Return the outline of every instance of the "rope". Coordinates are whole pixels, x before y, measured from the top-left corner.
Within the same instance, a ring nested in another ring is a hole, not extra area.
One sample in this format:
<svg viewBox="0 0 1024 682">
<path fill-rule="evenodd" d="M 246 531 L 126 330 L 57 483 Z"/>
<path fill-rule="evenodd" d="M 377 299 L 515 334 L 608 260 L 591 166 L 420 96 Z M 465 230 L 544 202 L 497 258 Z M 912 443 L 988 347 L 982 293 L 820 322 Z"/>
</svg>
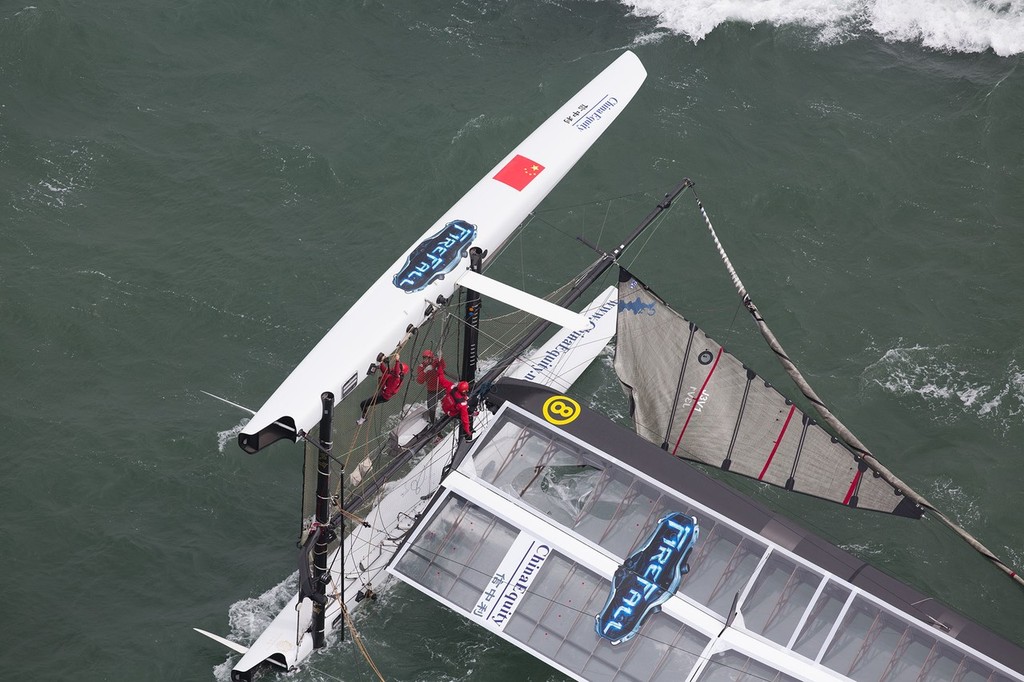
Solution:
<svg viewBox="0 0 1024 682">
<path fill-rule="evenodd" d="M 369 666 L 380 682 L 385 682 L 385 679 L 370 655 L 361 636 L 358 631 L 354 626 L 350 615 L 343 601 L 341 600 L 339 591 L 338 591 L 332 580 L 332 584 L 335 588 L 333 596 L 340 607 L 346 624 L 352 635 L 354 643 L 361 653 Z"/>
<path fill-rule="evenodd" d="M 370 524 L 363 518 L 345 509 L 339 504 L 336 507 L 341 515 L 347 519 L 353 521 L 362 526 L 369 527 Z"/>
<path fill-rule="evenodd" d="M 824 420 L 840 438 L 858 453 L 868 467 L 891 486 L 921 507 L 927 510 L 1005 574 L 1023 587 L 1024 579 L 1013 569 L 1009 567 L 979 541 L 960 526 L 946 516 L 878 461 L 862 442 L 837 418 L 818 396 L 788 356 L 760 313 L 744 286 L 723 247 L 699 198 L 694 191 L 695 200 L 720 256 L 744 305 L 753 318 L 760 332 L 786 372 Z"/>
</svg>

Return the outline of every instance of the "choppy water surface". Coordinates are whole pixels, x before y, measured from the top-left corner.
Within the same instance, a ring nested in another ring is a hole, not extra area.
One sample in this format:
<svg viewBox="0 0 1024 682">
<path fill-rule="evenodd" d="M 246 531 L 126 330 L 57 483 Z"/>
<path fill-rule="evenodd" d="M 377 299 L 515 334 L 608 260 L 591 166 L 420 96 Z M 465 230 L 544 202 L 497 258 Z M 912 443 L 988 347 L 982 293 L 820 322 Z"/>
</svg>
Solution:
<svg viewBox="0 0 1024 682">
<path fill-rule="evenodd" d="M 626 47 L 640 55 L 651 76 L 634 103 L 550 199 L 548 210 L 646 190 L 656 196 L 689 175 L 759 307 L 819 392 L 880 458 L 1012 564 L 1024 564 L 1018 505 L 1022 477 L 1024 223 L 1024 4 L 950 0 L 732 3 L 719 0 L 435 3 L 101 2 L 7 3 L 0 8 L 0 400 L 6 471 L 0 482 L 0 570 L 7 580 L 0 658 L 10 679 L 227 679 L 231 658 L 191 631 L 193 625 L 249 642 L 292 590 L 300 458 L 285 444 L 250 458 L 233 444 L 242 414 L 199 393 L 204 389 L 256 407 L 374 277 L 522 137 Z M 747 487 L 827 536 L 1021 643 L 1024 594 L 931 522 L 916 525 L 787 499 Z M 408 589 L 398 587 L 357 617 L 367 648 L 388 680 L 552 680 L 560 675 Z M 688 199 L 637 258 L 648 282 L 762 372 L 770 372 Z M 294 679 L 374 679 L 358 651 L 345 641 L 317 658 Z M 625 411 L 607 361 L 583 378 L 582 394 L 615 415 Z M 578 242 L 538 231 L 536 258 L 578 258 Z M 573 234 L 578 222 L 553 209 L 544 219 Z M 632 226 L 587 221 L 607 236 Z"/>
</svg>

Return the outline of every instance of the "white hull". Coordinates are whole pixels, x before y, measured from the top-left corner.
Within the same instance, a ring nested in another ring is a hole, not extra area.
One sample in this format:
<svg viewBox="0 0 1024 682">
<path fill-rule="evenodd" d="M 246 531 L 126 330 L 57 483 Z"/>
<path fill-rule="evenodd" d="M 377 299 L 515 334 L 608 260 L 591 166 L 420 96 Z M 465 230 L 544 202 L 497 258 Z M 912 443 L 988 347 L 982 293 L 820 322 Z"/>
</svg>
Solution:
<svg viewBox="0 0 1024 682">
<path fill-rule="evenodd" d="M 327 591 L 330 600 L 325 610 L 328 632 L 333 632 L 343 625 L 342 598 L 350 614 L 370 591 L 378 594 L 394 580 L 385 570 L 403 539 L 440 484 L 445 465 L 450 461 L 458 433 L 456 429 L 423 457 L 405 477 L 384 489 L 367 515 L 370 527 L 357 526 L 338 550 L 328 558 L 330 578 Z M 566 390 L 599 355 L 615 332 L 615 289 L 610 287 L 594 300 L 583 312 L 595 325 L 583 333 L 564 328 L 526 360 L 510 368 L 507 375 L 516 378 L 529 377 L 531 381 L 560 390 Z M 291 669 L 301 664 L 312 652 L 312 602 L 306 599 L 299 605 L 297 593 L 235 665 L 232 672 L 232 680 L 246 680 L 266 660 L 283 669 Z M 484 409 L 474 421 L 478 437 L 485 432 L 491 415 Z M 344 555 L 344 571 L 339 570 L 341 551 Z"/>
<path fill-rule="evenodd" d="M 636 55 L 625 52 L 561 107 L 476 184 L 399 257 L 304 358 L 239 433 L 239 445 L 248 452 L 255 452 L 283 437 L 296 441 L 299 431 L 310 433 L 321 418 L 320 394 L 331 391 L 339 403 L 369 375 L 368 368 L 375 367 L 379 353 L 391 354 L 408 330 L 423 325 L 432 302 L 453 296 L 459 278 L 468 271 L 468 258 L 463 257 L 471 246 L 495 255 L 517 228 L 608 128 L 640 88 L 647 74 Z M 519 160 L 529 165 L 529 169 L 518 169 Z"/>
</svg>

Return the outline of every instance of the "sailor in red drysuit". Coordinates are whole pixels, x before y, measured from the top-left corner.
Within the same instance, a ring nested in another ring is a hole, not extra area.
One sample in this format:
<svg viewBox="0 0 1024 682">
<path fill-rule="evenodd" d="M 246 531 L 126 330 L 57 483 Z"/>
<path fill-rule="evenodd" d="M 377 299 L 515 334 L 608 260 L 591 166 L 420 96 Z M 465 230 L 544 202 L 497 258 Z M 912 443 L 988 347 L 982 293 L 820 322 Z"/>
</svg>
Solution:
<svg viewBox="0 0 1024 682">
<path fill-rule="evenodd" d="M 388 401 L 398 393 L 405 375 L 410 371 L 408 365 L 400 361 L 400 356 L 395 355 L 394 366 L 392 366 L 386 357 L 379 365 L 381 374 L 379 378 L 377 391 L 369 398 L 360 403 L 361 417 L 357 420 L 357 424 L 364 424 L 368 408 L 379 403 Z"/>
<path fill-rule="evenodd" d="M 468 405 L 469 384 L 465 381 L 461 381 L 452 387 L 451 382 L 444 379 L 443 384 L 447 390 L 441 402 L 442 409 L 447 416 L 460 418 L 464 438 L 468 441 L 472 440 L 473 434 L 469 416 Z"/>
<path fill-rule="evenodd" d="M 424 384 L 428 392 L 427 403 L 427 413 L 430 424 L 435 421 L 437 404 L 444 397 L 446 390 L 442 382 L 447 380 L 445 376 L 445 362 L 443 358 L 435 356 L 431 349 L 425 349 L 422 354 L 422 360 L 417 368 L 416 381 L 420 384 Z"/>
</svg>

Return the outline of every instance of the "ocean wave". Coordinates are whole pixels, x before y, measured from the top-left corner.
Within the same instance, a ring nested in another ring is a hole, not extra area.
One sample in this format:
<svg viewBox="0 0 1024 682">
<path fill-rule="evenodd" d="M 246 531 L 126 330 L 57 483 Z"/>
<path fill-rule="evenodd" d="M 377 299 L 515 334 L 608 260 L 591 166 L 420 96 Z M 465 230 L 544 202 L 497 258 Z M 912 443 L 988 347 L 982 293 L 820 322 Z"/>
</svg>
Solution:
<svg viewBox="0 0 1024 682">
<path fill-rule="evenodd" d="M 35 167 L 31 175 L 36 176 L 27 184 L 16 203 L 11 206 L 18 211 L 23 211 L 27 205 L 37 204 L 54 209 L 85 206 L 79 198 L 84 191 L 92 188 L 92 175 L 97 164 L 105 160 L 102 153 L 92 149 L 89 145 L 76 143 L 69 146 L 53 141 L 42 151 L 35 160 Z"/>
<path fill-rule="evenodd" d="M 888 41 L 919 43 L 928 48 L 945 52 L 980 53 L 990 49 L 999 56 L 1010 56 L 1024 52 L 1024 0 L 903 0 L 897 3 L 886 0 L 622 0 L 636 15 L 657 18 L 662 29 L 686 36 L 696 43 L 702 40 L 718 26 L 729 21 L 752 24 L 767 23 L 775 26 L 800 25 L 816 31 L 819 40 L 826 44 L 840 43 L 870 31 Z"/>
<path fill-rule="evenodd" d="M 250 644 L 264 631 L 297 591 L 298 587 L 298 572 L 296 571 L 286 578 L 257 597 L 243 599 L 232 604 L 229 608 L 229 638 L 235 641 Z"/>
<path fill-rule="evenodd" d="M 864 378 L 890 393 L 907 396 L 916 396 L 931 408 L 954 407 L 956 412 L 994 420 L 1006 427 L 1013 423 L 1024 411 L 1024 373 L 1013 359 L 1003 370 L 970 366 L 952 346 L 931 347 L 914 345 L 893 347 L 883 352 L 881 357 L 865 369 Z"/>
<path fill-rule="evenodd" d="M 971 496 L 959 485 L 949 478 L 940 478 L 932 483 L 928 498 L 948 515 L 952 516 L 956 523 L 967 528 L 976 527 L 982 522 L 983 512 L 979 500 Z"/>
</svg>

